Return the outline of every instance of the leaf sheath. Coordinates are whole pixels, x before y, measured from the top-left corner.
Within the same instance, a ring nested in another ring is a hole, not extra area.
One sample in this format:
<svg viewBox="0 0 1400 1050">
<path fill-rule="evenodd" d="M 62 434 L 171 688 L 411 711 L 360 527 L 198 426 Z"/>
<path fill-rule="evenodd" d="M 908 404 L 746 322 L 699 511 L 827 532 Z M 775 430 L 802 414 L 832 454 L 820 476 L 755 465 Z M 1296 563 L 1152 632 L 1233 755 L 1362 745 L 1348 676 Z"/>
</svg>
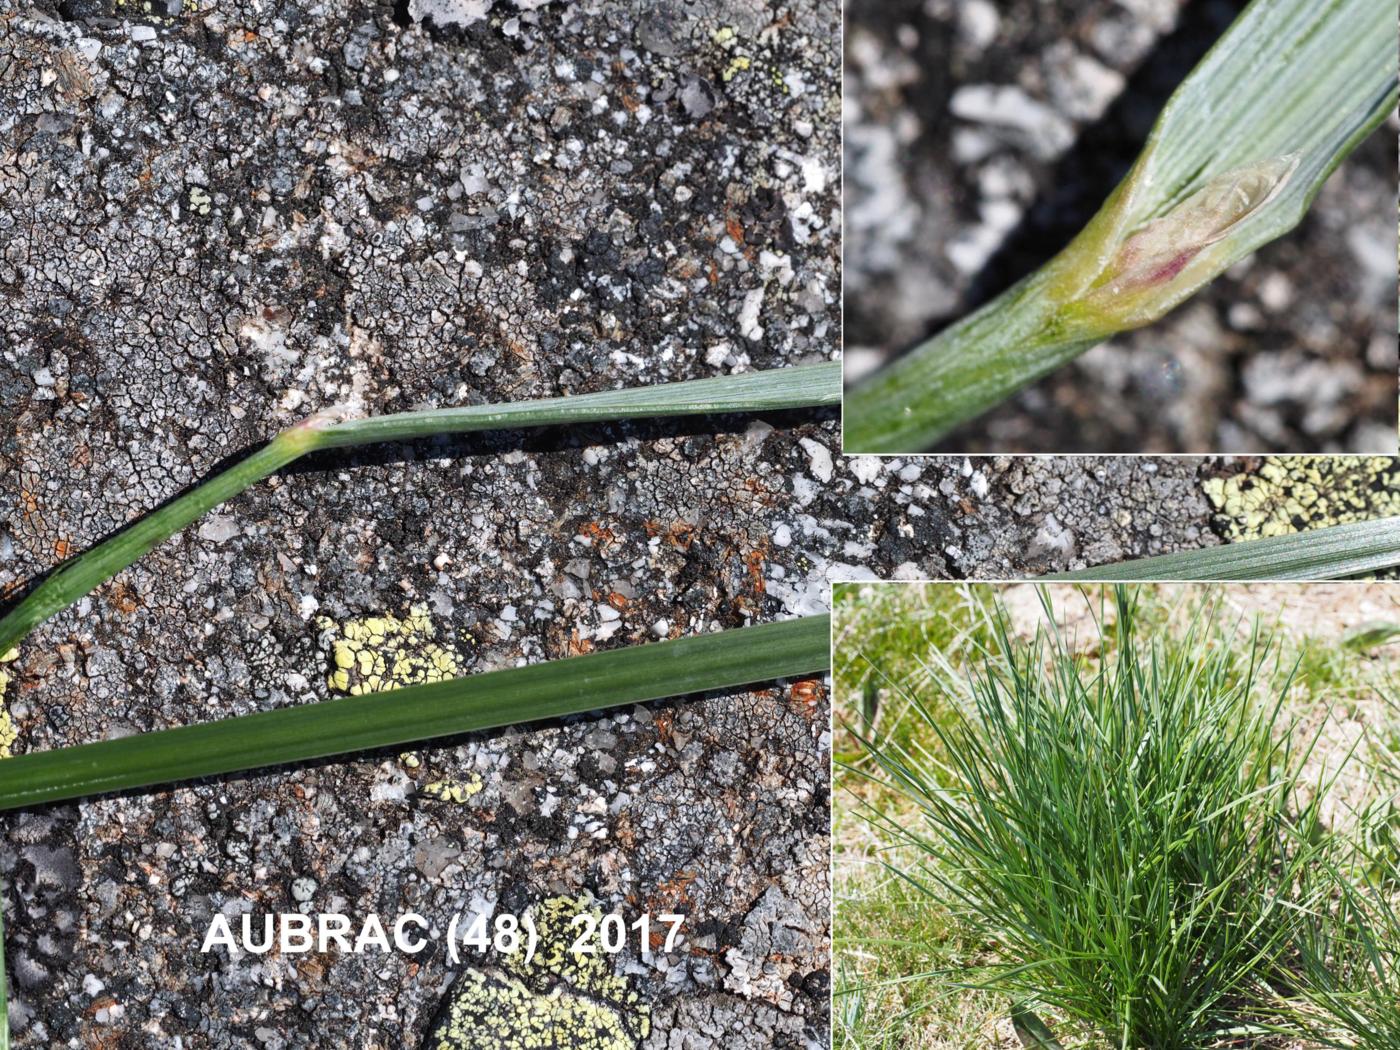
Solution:
<svg viewBox="0 0 1400 1050">
<path fill-rule="evenodd" d="M 925 450 L 954 429 L 1113 334 L 1153 323 L 1232 265 L 1297 225 L 1334 168 L 1394 110 L 1397 96 L 1396 10 L 1392 0 L 1255 0 L 1172 95 L 1134 166 L 1083 231 L 1054 259 L 995 300 L 852 387 L 844 404 L 845 450 L 849 453 L 905 453 Z M 1216 214 L 1235 197 L 1208 190 L 1239 187 L 1248 206 Z"/>
</svg>

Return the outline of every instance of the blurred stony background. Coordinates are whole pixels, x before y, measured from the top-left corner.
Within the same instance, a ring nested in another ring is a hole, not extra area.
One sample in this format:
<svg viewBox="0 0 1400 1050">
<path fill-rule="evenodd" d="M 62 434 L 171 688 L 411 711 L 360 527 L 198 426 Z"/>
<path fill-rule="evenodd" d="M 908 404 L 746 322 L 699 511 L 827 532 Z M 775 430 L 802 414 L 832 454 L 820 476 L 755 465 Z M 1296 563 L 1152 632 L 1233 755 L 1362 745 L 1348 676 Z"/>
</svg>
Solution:
<svg viewBox="0 0 1400 1050">
<path fill-rule="evenodd" d="M 573 0 L 286 0 L 42 0 L 0 11 L 0 604 L 44 572 L 307 413 L 336 402 L 372 412 L 564 394 L 832 358 L 838 350 L 838 9 L 823 0 Z M 359 758 L 6 817 L 0 847 L 16 1045 L 114 1048 L 516 1046 L 471 1036 L 470 1017 L 546 1025 L 554 1047 L 803 1047 L 821 1045 L 827 1009 L 826 705 L 821 682 L 795 682 Z M 19 750 L 49 747 L 322 698 L 336 642 L 389 634 L 375 659 L 472 672 L 821 610 L 825 575 L 776 523 L 832 475 L 838 419 L 833 412 L 487 436 L 319 457 L 252 489 L 38 631 L 5 668 Z M 427 915 L 439 928 L 453 912 L 590 907 L 686 912 L 689 940 L 672 955 L 624 953 L 604 973 L 516 972 L 501 958 L 455 967 L 442 955 L 238 957 L 197 953 L 211 916 L 288 911 Z"/>
<path fill-rule="evenodd" d="M 858 375 L 945 327 L 1043 263 L 1081 228 L 1131 164 L 1168 95 L 1245 5 L 1237 0 L 847 0 L 845 55 L 845 324 L 848 376 Z M 1396 441 L 1396 123 L 1393 117 L 1328 181 L 1303 226 L 1240 264 L 1160 323 L 1105 343 L 948 438 L 941 447 L 950 451 L 1113 452 L 1395 451 Z"/>
</svg>

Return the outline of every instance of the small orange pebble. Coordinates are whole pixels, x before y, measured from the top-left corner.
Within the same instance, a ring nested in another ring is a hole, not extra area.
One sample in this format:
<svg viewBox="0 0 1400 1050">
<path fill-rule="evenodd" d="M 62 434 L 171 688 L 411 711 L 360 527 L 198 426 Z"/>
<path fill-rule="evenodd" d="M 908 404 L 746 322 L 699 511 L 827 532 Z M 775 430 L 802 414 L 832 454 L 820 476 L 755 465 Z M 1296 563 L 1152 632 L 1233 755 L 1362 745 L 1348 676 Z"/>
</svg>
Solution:
<svg viewBox="0 0 1400 1050">
<path fill-rule="evenodd" d="M 763 570 L 766 563 L 766 552 L 760 549 L 750 552 L 746 559 L 747 571 L 751 587 L 755 594 L 762 594 L 766 592 L 766 585 L 763 574 Z"/>
<path fill-rule="evenodd" d="M 605 550 L 615 542 L 615 535 L 612 530 L 596 522 L 587 522 L 580 530 L 580 534 L 592 540 L 601 550 Z"/>
<path fill-rule="evenodd" d="M 817 679 L 800 679 L 792 684 L 790 691 L 790 697 L 793 702 L 807 708 L 807 713 L 811 714 L 822 705 L 825 699 L 825 689 L 821 681 Z"/>
</svg>

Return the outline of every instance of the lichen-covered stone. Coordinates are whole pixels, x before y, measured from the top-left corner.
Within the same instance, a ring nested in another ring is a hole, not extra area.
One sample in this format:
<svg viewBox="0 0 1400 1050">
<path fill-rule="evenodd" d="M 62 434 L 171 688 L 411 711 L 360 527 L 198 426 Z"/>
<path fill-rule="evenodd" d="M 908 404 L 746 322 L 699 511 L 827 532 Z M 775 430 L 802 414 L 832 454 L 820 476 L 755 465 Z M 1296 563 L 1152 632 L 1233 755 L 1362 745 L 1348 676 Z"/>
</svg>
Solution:
<svg viewBox="0 0 1400 1050">
<path fill-rule="evenodd" d="M 1248 540 L 1375 518 L 1400 515 L 1400 464 L 1394 457 L 1270 457 L 1237 472 L 1207 479 L 1203 488 L 1211 503 L 1218 531 L 1229 541 Z"/>
<path fill-rule="evenodd" d="M 475 1050 L 484 1046 L 503 1050 L 634 1050 L 651 1031 L 650 1007 L 642 1003 L 625 978 L 614 974 L 610 955 L 576 953 L 570 948 L 580 933 L 573 920 L 589 915 L 596 923 L 604 914 L 587 894 L 576 897 L 553 897 L 529 908 L 540 940 L 532 958 L 523 950 L 501 954 L 496 970 L 469 968 L 455 981 L 442 1012 L 424 1044 L 424 1050 Z"/>
<path fill-rule="evenodd" d="M 570 394 L 833 358 L 839 341 L 839 8 L 812 0 L 496 3 L 468 26 L 413 22 L 407 4 L 342 1 L 37 4 L 0 18 L 0 603 L 50 569 L 293 422 L 331 405 L 359 413 Z M 440 927 L 477 902 L 511 910 L 587 892 L 607 911 L 635 901 L 693 916 L 698 954 L 617 961 L 642 1005 L 684 1025 L 682 1001 L 726 1028 L 725 1048 L 772 1046 L 771 1032 L 825 1028 L 824 951 L 793 961 L 807 988 L 782 1008 L 724 991 L 730 968 L 761 972 L 760 940 L 729 941 L 771 885 L 782 882 L 788 921 L 819 941 L 827 919 L 824 717 L 782 684 L 467 737 L 113 798 L 7 821 L 0 840 L 15 1044 L 230 1048 L 418 1047 L 458 971 L 443 954 L 225 957 L 196 951 L 214 914 L 301 910 L 423 914 Z M 817 511 L 810 445 L 839 450 L 834 410 L 472 436 L 314 456 L 230 502 L 40 628 L 5 671 L 18 752 L 321 700 L 342 691 L 399 684 L 448 669 L 422 654 L 437 645 L 467 674 L 790 615 L 779 579 L 819 577 L 831 548 L 770 540 L 802 494 Z M 436 635 L 408 640 L 401 627 L 423 615 Z"/>
</svg>

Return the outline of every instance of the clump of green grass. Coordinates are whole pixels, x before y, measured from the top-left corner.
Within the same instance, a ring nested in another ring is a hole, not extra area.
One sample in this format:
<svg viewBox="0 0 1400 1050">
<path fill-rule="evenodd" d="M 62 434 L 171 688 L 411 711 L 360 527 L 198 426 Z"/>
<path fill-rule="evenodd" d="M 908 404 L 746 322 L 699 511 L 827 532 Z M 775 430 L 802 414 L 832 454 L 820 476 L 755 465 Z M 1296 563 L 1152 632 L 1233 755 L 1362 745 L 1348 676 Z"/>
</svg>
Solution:
<svg viewBox="0 0 1400 1050">
<path fill-rule="evenodd" d="M 1326 892 L 1312 875 L 1327 842 L 1317 807 L 1326 790 L 1304 791 L 1302 768 L 1317 738 L 1301 738 L 1282 710 L 1290 679 L 1264 672 L 1271 645 L 1256 632 L 1236 646 L 1201 615 L 1175 641 L 1159 634 L 1144 642 L 1134 594 L 1119 589 L 1113 627 L 1101 613 L 1098 657 L 1072 654 L 1058 633 L 1041 631 L 1030 645 L 1013 644 L 1004 615 L 969 684 L 939 683 L 934 704 L 911 697 L 911 709 L 925 719 L 930 746 L 867 743 L 888 785 L 912 804 L 921 820 L 871 818 L 920 859 L 900 870 L 911 885 L 947 906 L 966 927 L 996 949 L 997 958 L 969 983 L 1001 991 L 1017 1002 L 1046 1006 L 1124 1050 L 1194 1050 L 1263 1029 L 1275 1005 L 1274 982 L 1290 981 L 1301 922 Z"/>
<path fill-rule="evenodd" d="M 1400 902 L 1400 870 L 1392 852 L 1381 856 L 1361 854 L 1358 871 L 1328 864 L 1327 874 L 1336 887 L 1336 903 L 1312 917 L 1300 942 L 1304 995 L 1314 1008 L 1307 1018 L 1314 1038 L 1323 1045 L 1354 1050 L 1396 1050 L 1400 1045 Z"/>
<path fill-rule="evenodd" d="M 1335 886 L 1334 905 L 1314 918 L 1306 928 L 1300 952 L 1306 973 L 1305 994 L 1315 1008 L 1314 1035 L 1322 1044 L 1354 1050 L 1395 1050 L 1400 1047 L 1400 831 L 1400 725 L 1391 725 L 1373 741 L 1373 767 L 1383 792 L 1357 818 L 1355 851 L 1346 864 L 1330 863 L 1325 872 Z M 1400 720 L 1400 705 L 1392 679 L 1385 699 L 1390 709 Z"/>
</svg>

